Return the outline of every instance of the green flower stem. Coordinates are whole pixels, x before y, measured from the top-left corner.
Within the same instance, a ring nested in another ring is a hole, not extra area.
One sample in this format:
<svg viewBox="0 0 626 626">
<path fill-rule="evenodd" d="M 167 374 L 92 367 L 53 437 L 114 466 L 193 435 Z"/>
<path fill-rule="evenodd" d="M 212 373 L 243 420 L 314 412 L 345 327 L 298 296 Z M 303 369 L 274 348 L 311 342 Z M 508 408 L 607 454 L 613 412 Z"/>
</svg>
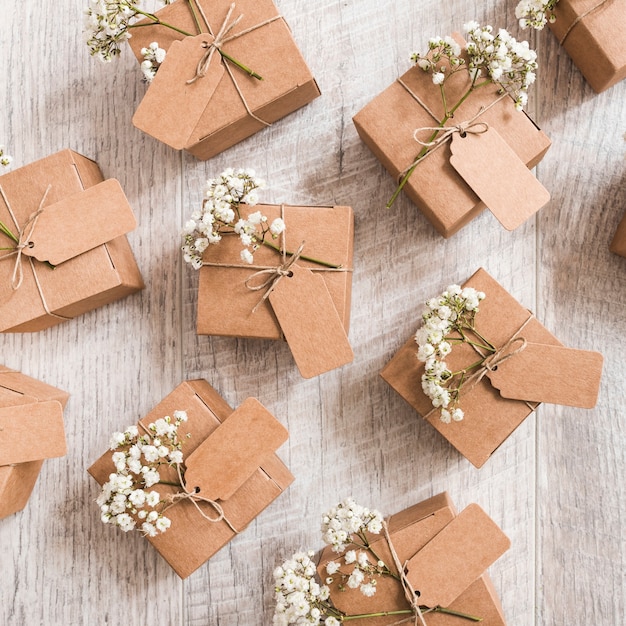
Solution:
<svg viewBox="0 0 626 626">
<path fill-rule="evenodd" d="M 475 78 L 467 91 L 453 107 L 450 111 L 446 111 L 444 117 L 438 124 L 440 129 L 433 132 L 427 143 L 432 143 L 437 137 L 448 121 L 453 118 L 456 111 L 474 90 L 492 81 L 487 80 L 475 85 Z M 419 164 L 421 160 L 430 150 L 430 146 L 424 146 L 415 159 L 413 164 L 406 173 L 400 182 L 389 201 L 388 201 L 385 207 L 390 209 L 415 169 Z M 446 109 L 446 104 L 445 93 L 442 85 L 441 87 L 444 109 Z"/>
<path fill-rule="evenodd" d="M 0 231 L 8 237 L 17 244 L 19 241 L 18 239 L 1 220 L 0 222 Z"/>
<path fill-rule="evenodd" d="M 192 15 L 198 31 L 198 33 L 202 33 L 202 28 L 200 24 L 198 16 L 192 0 L 187 0 Z"/>
<path fill-rule="evenodd" d="M 263 77 L 229 55 L 218 48 L 218 51 L 222 57 L 230 61 L 250 76 L 258 80 L 263 80 Z"/>
<path fill-rule="evenodd" d="M 137 14 L 140 14 L 152 20 L 155 24 L 164 26 L 186 36 L 192 36 L 192 34 L 166 22 L 163 22 L 160 18 L 153 14 L 146 12 L 134 7 Z M 127 28 L 135 28 L 143 26 L 146 26 L 146 24 L 130 24 Z"/>
<path fill-rule="evenodd" d="M 338 265 L 327 262 L 304 255 L 300 255 L 300 258 L 307 261 L 315 263 L 322 266 L 334 269 L 341 269 L 343 265 Z M 278 252 L 282 254 L 282 249 L 272 243 L 268 241 L 262 240 L 262 245 L 269 247 Z M 294 253 L 289 251 L 284 252 L 289 256 L 293 256 Z"/>
<path fill-rule="evenodd" d="M 355 615 L 345 615 L 340 617 L 339 621 L 343 622 L 352 620 L 359 619 L 374 617 L 384 617 L 398 615 L 410 615 L 414 612 L 410 609 L 403 609 L 405 610 L 389 611 L 372 613 Z"/>
<path fill-rule="evenodd" d="M 473 333 L 482 341 L 491 347 L 489 349 L 495 352 L 496 350 L 495 346 L 478 332 L 474 326 L 470 327 Z"/>
<path fill-rule="evenodd" d="M 438 606 L 431 609 L 427 607 L 423 607 L 419 606 L 423 613 L 437 612 L 458 617 L 472 621 L 477 622 L 483 621 L 483 618 L 478 617 L 458 611 Z"/>
</svg>

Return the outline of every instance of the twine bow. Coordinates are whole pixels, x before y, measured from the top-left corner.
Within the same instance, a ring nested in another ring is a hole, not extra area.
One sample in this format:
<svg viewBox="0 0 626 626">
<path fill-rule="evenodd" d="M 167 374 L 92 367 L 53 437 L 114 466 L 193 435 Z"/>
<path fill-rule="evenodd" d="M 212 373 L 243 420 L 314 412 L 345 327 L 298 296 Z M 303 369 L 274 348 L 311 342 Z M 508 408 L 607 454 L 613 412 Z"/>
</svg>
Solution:
<svg viewBox="0 0 626 626">
<path fill-rule="evenodd" d="M 11 278 L 11 288 L 15 291 L 19 289 L 23 283 L 24 275 L 22 264 L 22 255 L 25 248 L 32 247 L 33 244 L 31 238 L 38 219 L 44 209 L 44 204 L 52 185 L 48 185 L 39 204 L 38 209 L 32 213 L 22 227 L 19 226 L 15 216 L 9 205 L 3 191 L 2 194 L 3 198 L 16 227 L 18 240 L 13 250 L 0 256 L 0 260 L 7 259 L 12 256 L 15 256 L 15 262 Z"/>
</svg>

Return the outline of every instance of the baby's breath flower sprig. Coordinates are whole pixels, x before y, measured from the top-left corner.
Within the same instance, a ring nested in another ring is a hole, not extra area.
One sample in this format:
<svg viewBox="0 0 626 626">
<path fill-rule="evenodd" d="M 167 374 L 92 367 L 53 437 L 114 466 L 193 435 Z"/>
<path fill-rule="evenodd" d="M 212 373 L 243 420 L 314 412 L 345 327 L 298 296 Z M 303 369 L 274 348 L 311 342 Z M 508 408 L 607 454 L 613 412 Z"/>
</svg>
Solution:
<svg viewBox="0 0 626 626">
<path fill-rule="evenodd" d="M 144 75 L 144 79 L 148 83 L 152 82 L 157 71 L 165 59 L 166 55 L 166 51 L 158 46 L 158 42 L 152 42 L 149 46 L 141 49 L 141 53 L 144 59 L 144 60 L 141 64 L 141 69 Z"/>
<path fill-rule="evenodd" d="M 484 363 L 487 357 L 497 352 L 495 346 L 481 335 L 475 327 L 475 319 L 479 309 L 479 303 L 485 298 L 485 294 L 470 287 L 463 288 L 455 284 L 449 286 L 442 294 L 427 301 L 422 315 L 423 325 L 415 333 L 415 340 L 419 347 L 416 358 L 425 363 L 425 371 L 422 377 L 422 389 L 431 400 L 433 407 L 440 410 L 440 420 L 445 423 L 463 420 L 464 414 L 459 405 L 461 390 L 469 374 Z M 454 344 L 466 343 L 475 347 L 481 358 L 459 372 L 452 372 L 443 359 L 451 353 Z"/>
<path fill-rule="evenodd" d="M 123 432 L 114 432 L 110 442 L 110 448 L 113 452 L 112 457 L 116 472 L 110 474 L 107 482 L 103 484 L 101 492 L 96 501 L 100 507 L 102 523 L 119 526 L 125 533 L 138 527 L 144 535 L 152 537 L 164 532 L 171 526 L 171 520 L 163 514 L 168 505 L 156 490 L 148 490 L 156 484 L 164 484 L 183 487 L 180 483 L 171 483 L 161 479 L 160 468 L 164 466 L 176 467 L 180 474 L 180 466 L 183 462 L 182 446 L 184 442 L 179 436 L 177 428 L 188 419 L 186 411 L 175 411 L 172 417 L 166 416 L 148 425 L 146 433 L 140 434 L 137 426 L 131 425 Z"/>
<path fill-rule="evenodd" d="M 6 153 L 6 149 L 4 145 L 0 145 L 0 165 L 4 167 L 8 167 L 11 163 L 12 161 L 12 157 Z"/>
<path fill-rule="evenodd" d="M 384 521 L 381 512 L 358 505 L 352 498 L 346 498 L 322 516 L 321 528 L 323 540 L 337 553 L 343 553 L 343 560 L 352 570 L 343 572 L 340 558 L 327 563 L 325 567 L 328 576 L 322 584 L 316 577 L 316 565 L 313 560 L 314 551 L 298 552 L 273 571 L 276 606 L 272 626 L 286 626 L 301 624 L 336 626 L 352 620 L 393 616 L 413 615 L 412 608 L 357 614 L 347 614 L 335 607 L 330 598 L 330 586 L 337 575 L 342 577 L 338 589 L 344 593 L 356 588 L 366 597 L 375 596 L 377 581 L 382 577 L 391 577 L 399 581 L 399 577 L 374 553 L 366 533 L 377 535 L 383 530 Z M 482 621 L 478 617 L 442 607 L 419 606 L 421 613 L 440 612 L 475 622 Z M 358 549 L 346 550 L 352 546 Z"/>
<path fill-rule="evenodd" d="M 521 0 L 516 7 L 515 12 L 515 17 L 519 20 L 519 24 L 522 29 L 532 28 L 536 30 L 542 30 L 548 22 L 553 23 L 557 20 L 553 10 L 560 0 Z"/>
<path fill-rule="evenodd" d="M 194 211 L 183 227 L 183 259 L 195 269 L 199 269 L 203 266 L 202 255 L 211 244 L 218 244 L 223 236 L 238 235 L 243 248 L 240 253 L 241 261 L 251 265 L 254 260 L 253 253 L 264 245 L 282 254 L 282 248 L 273 243 L 286 229 L 283 218 L 275 218 L 269 225 L 267 217 L 259 211 L 251 212 L 244 220 L 240 210 L 240 205 L 255 206 L 259 200 L 257 191 L 265 188 L 265 181 L 256 177 L 254 170 L 228 168 L 220 174 L 218 178 L 208 180 L 205 189 L 205 196 L 201 208 Z M 326 267 L 338 269 L 339 266 L 300 254 L 301 259 L 310 261 Z M 292 256 L 293 252 L 286 251 L 285 254 Z"/>
<path fill-rule="evenodd" d="M 131 29 L 151 25 L 159 25 L 172 30 L 186 36 L 192 36 L 193 34 L 162 20 L 154 13 L 149 12 L 141 8 L 141 0 L 89 0 L 89 5 L 85 12 L 85 39 L 91 55 L 104 62 L 110 62 L 116 57 L 120 55 L 121 50 L 120 46 L 131 37 Z M 231 62 L 252 77 L 261 81 L 263 77 L 219 48 L 216 48 L 221 57 Z M 193 3 L 197 0 L 186 0 L 199 32 L 203 32 Z M 146 56 L 143 48 L 142 53 L 145 59 L 142 65 L 142 70 L 147 78 L 145 62 L 150 60 L 155 72 L 162 60 L 155 65 L 154 60 Z M 169 5 L 174 0 L 156 0 L 164 5 Z M 151 22 L 143 23 L 137 22 L 145 17 Z M 153 72 L 148 82 L 155 76 Z"/>
<path fill-rule="evenodd" d="M 429 52 L 424 55 L 416 53 L 410 58 L 425 72 L 431 73 L 433 83 L 439 87 L 445 113 L 408 170 L 407 170 L 386 206 L 391 207 L 422 158 L 428 154 L 439 134 L 461 105 L 479 88 L 492 83 L 499 85 L 502 94 L 509 93 L 514 101 L 516 109 L 522 111 L 528 100 L 527 92 L 530 85 L 535 81 L 537 65 L 535 51 L 530 49 L 527 41 L 518 42 L 504 29 L 499 29 L 497 34 L 493 35 L 493 27 L 489 25 L 481 26 L 475 21 L 470 21 L 463 26 L 467 39 L 465 50 L 468 60 L 461 57 L 461 46 L 451 37 L 437 37 L 429 39 Z M 453 75 L 464 69 L 468 70 L 470 77 L 469 87 L 456 103 L 451 106 L 448 102 L 445 89 L 446 84 Z"/>
</svg>

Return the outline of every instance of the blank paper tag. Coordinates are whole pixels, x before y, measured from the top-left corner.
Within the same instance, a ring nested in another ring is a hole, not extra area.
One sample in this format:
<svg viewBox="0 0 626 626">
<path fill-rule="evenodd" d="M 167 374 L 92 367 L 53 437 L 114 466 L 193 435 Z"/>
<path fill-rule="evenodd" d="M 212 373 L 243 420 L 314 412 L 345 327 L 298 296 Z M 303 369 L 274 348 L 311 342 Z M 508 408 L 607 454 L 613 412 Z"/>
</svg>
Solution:
<svg viewBox="0 0 626 626">
<path fill-rule="evenodd" d="M 458 133 L 453 134 L 450 147 L 452 154 L 450 161 L 452 166 L 507 230 L 513 230 L 518 227 L 548 202 L 551 196 L 512 149 L 493 127 L 489 127 L 487 131 L 479 134 L 469 132 L 462 136 Z"/>
<path fill-rule="evenodd" d="M 47 261 L 53 265 L 57 265 L 110 241 L 133 230 L 137 224 L 132 210 L 118 181 L 114 179 L 109 179 L 85 190 L 67 197 L 45 208 L 39 216 L 29 239 L 33 246 L 23 248 L 23 253 L 40 261 Z"/>
<path fill-rule="evenodd" d="M 407 577 L 414 590 L 419 591 L 419 603 L 428 607 L 442 606 L 447 607 L 480 576 L 494 562 L 510 547 L 510 540 L 487 514 L 477 504 L 471 504 L 465 509 L 414 556 L 407 562 Z"/>
<path fill-rule="evenodd" d="M 497 369 L 487 374 L 493 384 L 504 398 L 523 400 L 531 402 L 543 402 L 585 408 L 593 408 L 597 401 L 602 370 L 603 358 L 599 352 L 579 350 L 558 346 L 527 343 L 525 349 L 498 365 Z"/>
<path fill-rule="evenodd" d="M 213 41 L 213 37 L 205 33 L 199 35 L 174 41 L 168 50 L 164 61 L 160 67 L 133 117 L 133 123 L 136 127 L 172 147 L 179 150 L 185 148 L 209 101 L 215 91 L 225 72 L 219 52 L 215 50 L 205 76 L 199 78 L 191 84 L 186 83 L 195 76 L 198 63 L 208 50 L 207 45 Z"/>
<path fill-rule="evenodd" d="M 5 465 L 32 461 L 64 456 L 67 452 L 61 403 L 54 401 L 48 401 L 3 408 L 0 408 L 0 465 Z"/>
<path fill-rule="evenodd" d="M 291 266 L 292 276 L 282 278 L 268 297 L 301 375 L 305 378 L 313 377 L 341 366 L 352 361 L 354 357 L 346 332 L 323 278 L 317 273 L 295 264 Z"/>
<path fill-rule="evenodd" d="M 227 500 L 260 468 L 264 460 L 276 451 L 288 438 L 288 431 L 255 398 L 249 398 L 226 419 L 185 461 L 186 468 L 185 481 L 188 489 L 200 488 L 199 495 L 212 500 Z"/>
</svg>

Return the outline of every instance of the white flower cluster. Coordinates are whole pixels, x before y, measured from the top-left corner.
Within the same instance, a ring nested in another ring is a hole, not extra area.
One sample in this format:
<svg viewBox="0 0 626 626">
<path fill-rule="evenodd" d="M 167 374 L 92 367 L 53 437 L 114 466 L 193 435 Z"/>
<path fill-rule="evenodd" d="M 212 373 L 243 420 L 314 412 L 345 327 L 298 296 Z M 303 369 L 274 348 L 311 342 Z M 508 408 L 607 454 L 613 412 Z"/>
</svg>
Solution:
<svg viewBox="0 0 626 626">
<path fill-rule="evenodd" d="M 332 547 L 335 552 L 343 552 L 352 541 L 352 534 L 362 534 L 366 531 L 378 535 L 382 529 L 383 518 L 381 513 L 376 510 L 371 510 L 356 503 L 350 496 L 323 515 L 321 528 L 323 541 Z"/>
<path fill-rule="evenodd" d="M 441 409 L 440 419 L 445 423 L 462 420 L 464 415 L 462 410 L 456 406 L 459 400 L 460 386 L 452 388 L 453 375 L 443 359 L 451 352 L 452 347 L 450 333 L 456 331 L 462 334 L 464 329 L 474 330 L 474 317 L 479 309 L 479 303 L 485 298 L 485 294 L 470 287 L 462 288 L 458 285 L 450 285 L 441 295 L 426 302 L 426 307 L 422 314 L 423 324 L 415 334 L 415 340 L 419 347 L 416 358 L 425 363 L 425 371 L 422 377 L 422 390 L 432 400 L 433 407 Z M 454 341 L 463 341 L 459 337 Z"/>
<path fill-rule="evenodd" d="M 522 29 L 532 28 L 538 30 L 542 30 L 548 21 L 553 24 L 556 19 L 553 11 L 559 0 L 521 0 L 516 7 L 515 14 L 519 21 L 519 24 Z"/>
<path fill-rule="evenodd" d="M 85 39 L 91 55 L 104 62 L 109 62 L 120 53 L 120 45 L 130 37 L 131 20 L 148 14 L 139 8 L 140 0 L 89 0 L 89 5 L 85 13 Z M 159 0 L 163 4 L 169 4 L 172 0 Z"/>
<path fill-rule="evenodd" d="M 474 84 L 484 70 L 491 80 L 501 85 L 514 98 L 516 109 L 521 110 L 527 103 L 528 97 L 527 92 L 530 85 L 534 83 L 536 76 L 535 72 L 537 68 L 536 52 L 530 49 L 527 41 L 518 42 L 504 29 L 499 29 L 497 34 L 493 35 L 493 28 L 488 25 L 481 27 L 475 20 L 463 25 L 468 39 L 466 48 L 469 59 L 468 68 Z"/>
<path fill-rule="evenodd" d="M 439 85 L 443 85 L 447 77 L 451 76 L 457 69 L 464 65 L 465 61 L 460 57 L 461 53 L 461 47 L 452 37 L 446 36 L 445 38 L 437 37 L 431 38 L 428 43 L 429 51 L 425 56 L 415 52 L 410 59 L 417 64 L 423 71 L 432 73 L 432 79 L 434 84 Z"/>
<path fill-rule="evenodd" d="M 247 263 L 253 263 L 253 253 L 264 241 L 268 233 L 275 239 L 286 229 L 282 218 L 277 218 L 268 226 L 266 217 L 259 211 L 249 214 L 247 219 L 242 218 L 239 210 L 240 204 L 255 206 L 258 202 L 257 189 L 265 188 L 265 181 L 255 177 L 254 171 L 242 169 L 234 170 L 230 168 L 220 174 L 218 178 L 208 180 L 202 208 L 193 212 L 190 219 L 185 223 L 182 234 L 184 241 L 182 248 L 184 260 L 192 265 L 194 269 L 202 268 L 202 255 L 209 245 L 219 243 L 224 234 L 233 233 L 239 235 L 242 246 L 241 259 Z"/>
<path fill-rule="evenodd" d="M 3 167 L 8 167 L 12 161 L 12 157 L 9 155 L 5 153 L 5 148 L 6 149 L 4 145 L 0 145 L 0 165 L 5 166 Z"/>
<path fill-rule="evenodd" d="M 159 47 L 158 42 L 152 42 L 149 46 L 141 49 L 141 53 L 144 59 L 144 60 L 141 64 L 141 69 L 147 83 L 151 83 L 158 69 L 163 62 L 166 56 L 166 50 Z"/>
<path fill-rule="evenodd" d="M 339 622 L 333 616 L 328 616 L 328 612 L 333 610 L 328 600 L 329 596 L 329 588 L 325 585 L 321 585 L 315 580 L 316 568 L 313 558 L 313 551 L 296 553 L 288 560 L 274 570 L 276 608 L 273 619 L 273 626 L 287 626 L 291 624 L 308 624 L 317 625 L 323 622 L 327 626 L 338 626 Z"/>
<path fill-rule="evenodd" d="M 188 421 L 186 411 L 175 411 L 172 418 L 168 415 L 147 426 L 149 433 L 140 435 L 137 425 L 130 426 L 123 432 L 114 432 L 110 442 L 110 448 L 113 452 L 112 459 L 117 472 L 109 474 L 109 480 L 102 486 L 102 490 L 96 501 L 101 510 L 101 521 L 119 526 L 125 532 L 133 530 L 139 521 L 141 531 L 146 535 L 153 537 L 159 532 L 164 532 L 171 526 L 171 520 L 156 509 L 162 502 L 158 491 L 147 491 L 160 481 L 159 465 L 173 466 L 183 462 L 182 443 L 178 435 L 178 429 L 181 423 Z"/>
</svg>

